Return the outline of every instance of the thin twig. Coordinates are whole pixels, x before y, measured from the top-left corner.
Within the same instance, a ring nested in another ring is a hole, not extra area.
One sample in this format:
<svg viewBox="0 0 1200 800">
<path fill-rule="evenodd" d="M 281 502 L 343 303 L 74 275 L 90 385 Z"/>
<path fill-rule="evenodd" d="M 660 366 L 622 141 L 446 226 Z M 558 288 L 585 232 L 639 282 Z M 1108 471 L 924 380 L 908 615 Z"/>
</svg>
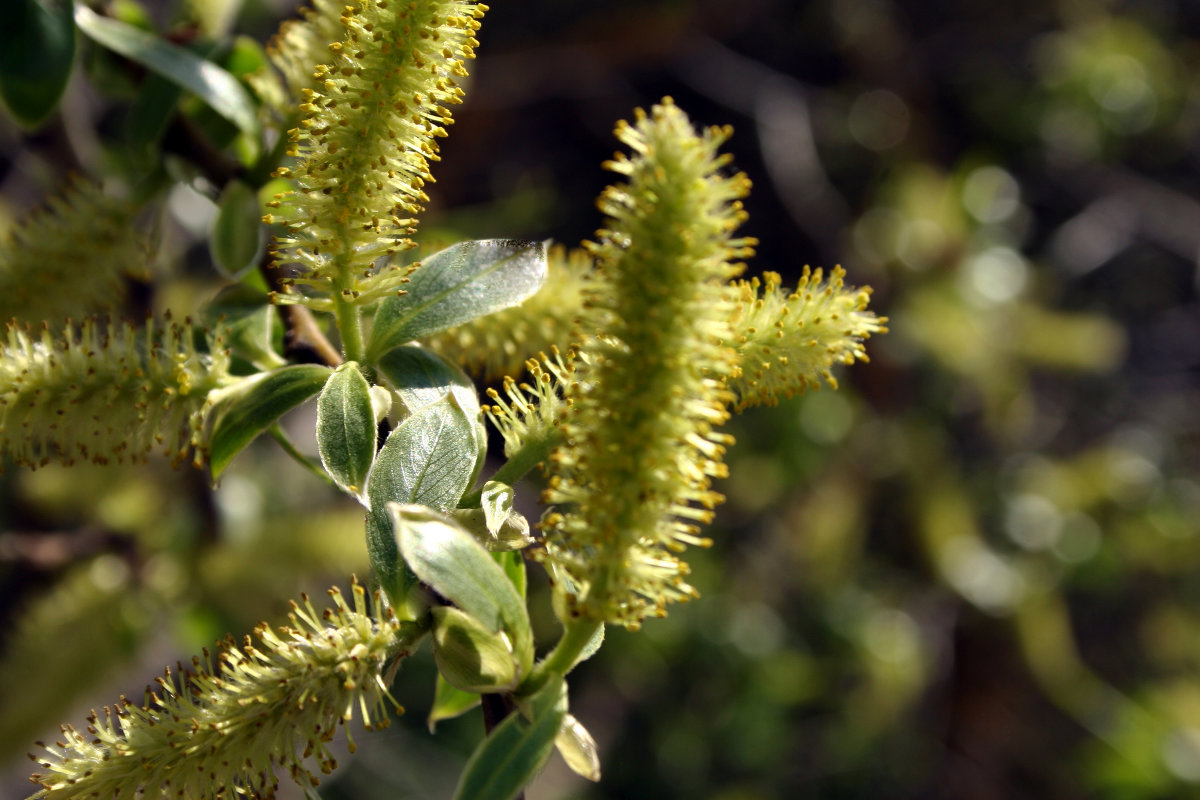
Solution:
<svg viewBox="0 0 1200 800">
<path fill-rule="evenodd" d="M 303 345 L 314 351 L 326 365 L 335 367 L 343 363 L 342 354 L 328 339 L 318 325 L 311 311 L 303 306 L 289 305 L 283 308 L 287 328 L 290 333 L 290 343 Z"/>
<path fill-rule="evenodd" d="M 309 457 L 299 451 L 277 424 L 271 427 L 268 432 L 294 460 L 332 486 L 333 482 L 323 469 L 312 461 Z"/>
</svg>

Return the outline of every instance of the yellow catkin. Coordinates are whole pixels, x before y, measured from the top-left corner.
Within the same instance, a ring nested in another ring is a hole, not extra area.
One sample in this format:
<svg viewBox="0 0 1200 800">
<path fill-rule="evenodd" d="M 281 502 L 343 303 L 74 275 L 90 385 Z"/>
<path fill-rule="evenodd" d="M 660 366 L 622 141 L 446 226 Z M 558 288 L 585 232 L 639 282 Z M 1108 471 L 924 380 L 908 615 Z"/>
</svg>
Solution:
<svg viewBox="0 0 1200 800">
<path fill-rule="evenodd" d="M 257 641 L 224 642 L 214 660 L 208 652 L 160 678 L 141 706 L 126 700 L 93 714 L 85 731 L 63 725 L 61 741 L 42 745 L 44 754 L 30 756 L 44 771 L 32 777 L 41 788 L 30 800 L 81 800 L 100 797 L 113 800 L 177 797 L 198 800 L 238 797 L 267 798 L 275 796 L 280 771 L 305 786 L 318 783 L 308 766 L 313 760 L 322 773 L 332 772 L 337 762 L 327 745 L 337 729 L 358 714 L 367 730 L 389 725 L 388 706 L 394 704 L 381 677 L 394 645 L 398 623 L 376 594 L 372 603 L 361 585 L 353 584 L 351 606 L 336 589 L 330 591 L 333 607 L 320 616 L 306 597 L 292 607 L 291 626 L 274 630 L 262 624 L 256 631 Z"/>
<path fill-rule="evenodd" d="M 732 296 L 728 282 L 744 268 L 739 261 L 751 253 L 752 240 L 731 238 L 745 216 L 740 201 L 750 186 L 744 175 L 723 176 L 728 159 L 716 151 L 730 131 L 713 127 L 697 134 L 684 114 L 668 98 L 647 114 L 639 110 L 633 124 L 619 123 L 616 135 L 633 153 L 619 154 L 605 166 L 626 179 L 602 193 L 599 204 L 608 221 L 590 248 L 597 261 L 597 276 L 589 290 L 581 328 L 594 334 L 583 340 L 562 425 L 563 443 L 551 454 L 545 501 L 556 507 L 543 518 L 546 563 L 555 579 L 561 613 L 635 627 L 648 615 L 664 615 L 667 604 L 696 595 L 686 580 L 687 566 L 677 555 L 687 545 L 707 544 L 698 532 L 722 497 L 710 488 L 711 478 L 726 474 L 720 457 L 731 439 L 715 429 L 726 420 L 731 396 L 722 384 L 736 370 L 736 355 L 725 343 L 731 335 Z"/>
<path fill-rule="evenodd" d="M 130 204 L 106 194 L 98 185 L 79 178 L 61 193 L 49 199 L 44 207 L 18 223 L 7 238 L 0 239 L 0 320 L 16 319 L 33 323 L 48 321 L 59 324 L 68 317 L 116 309 L 124 299 L 127 277 L 145 277 L 148 265 L 145 245 L 133 220 L 135 211 Z"/>
<path fill-rule="evenodd" d="M 278 173 L 295 181 L 295 190 L 268 204 L 273 210 L 264 219 L 285 228 L 274 243 L 275 265 L 288 271 L 282 283 L 298 290 L 277 295 L 276 301 L 303 303 L 320 310 L 332 310 L 336 302 L 364 305 L 401 290 L 407 271 L 388 262 L 388 257 L 411 246 L 417 218 L 428 199 L 423 187 L 433 181 L 429 164 L 439 159 L 437 141 L 453 121 L 449 109 L 463 100 L 460 82 L 479 42 L 474 37 L 487 6 L 459 0 L 366 0 L 341 9 L 342 39 L 331 46 L 329 62 L 318 66 L 313 87 L 302 90 L 305 118 L 290 134 L 297 164 Z"/>
<path fill-rule="evenodd" d="M 142 327 L 89 319 L 58 334 L 45 324 L 38 329 L 10 322 L 0 354 L 0 452 L 23 466 L 38 467 L 54 461 L 70 464 L 78 460 L 100 463 L 139 461 L 156 452 L 182 462 L 192 453 L 197 461 L 203 460 L 202 441 L 208 394 L 229 380 L 229 357 L 219 332 L 209 335 L 207 351 L 197 350 L 192 326 L 149 321 Z"/>
<path fill-rule="evenodd" d="M 796 288 L 789 292 L 781 289 L 781 277 L 775 272 L 734 284 L 739 297 L 731 322 L 739 363 L 738 372 L 728 380 L 728 388 L 737 396 L 736 410 L 757 405 L 775 405 L 779 399 L 817 388 L 822 381 L 837 389 L 833 366 L 868 360 L 863 342 L 873 334 L 887 333 L 887 319 L 867 310 L 871 289 L 847 287 L 844 283 L 845 271 L 836 266 L 826 277 L 822 269 L 805 268 Z"/>
</svg>

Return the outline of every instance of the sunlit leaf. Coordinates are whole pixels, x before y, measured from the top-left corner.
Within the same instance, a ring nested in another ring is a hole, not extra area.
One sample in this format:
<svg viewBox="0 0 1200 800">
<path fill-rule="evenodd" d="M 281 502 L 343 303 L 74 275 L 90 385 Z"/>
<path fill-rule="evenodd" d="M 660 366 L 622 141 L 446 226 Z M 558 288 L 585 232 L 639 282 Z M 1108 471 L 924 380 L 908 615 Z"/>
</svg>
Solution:
<svg viewBox="0 0 1200 800">
<path fill-rule="evenodd" d="M 572 714 L 566 714 L 555 740 L 556 748 L 570 769 L 591 782 L 598 782 L 601 777 L 601 766 L 596 743 L 584 726 Z"/>
<path fill-rule="evenodd" d="M 322 388 L 331 373 L 329 367 L 305 364 L 285 366 L 270 372 L 260 373 L 222 390 L 214 411 L 214 421 L 209 440 L 209 466 L 215 481 L 237 454 L 285 413 L 314 395 Z"/>
<path fill-rule="evenodd" d="M 496 239 L 461 242 L 424 259 L 421 266 L 413 275 L 404 295 L 385 299 L 377 312 L 368 347 L 369 355 L 375 359 L 394 347 L 519 303 L 538 290 L 546 276 L 546 255 L 544 242 Z"/>
<path fill-rule="evenodd" d="M 533 639 L 527 612 L 522 598 L 506 574 L 479 542 L 449 516 L 424 506 L 389 504 L 399 550 L 405 561 L 419 579 L 493 632 L 503 632 L 511 638 L 513 649 L 519 661 L 521 675 L 527 674 L 533 662 Z"/>
<path fill-rule="evenodd" d="M 473 422 L 468 419 L 453 395 L 447 394 L 439 401 L 425 406 L 407 418 L 393 430 L 378 454 L 367 483 L 367 494 L 370 511 L 367 522 L 368 551 L 372 565 L 383 586 L 395 602 L 400 602 L 409 584 L 386 507 L 389 502 L 416 503 L 437 508 L 453 508 L 470 482 L 475 460 L 475 436 Z"/>
<path fill-rule="evenodd" d="M 369 385 L 355 362 L 346 362 L 337 368 L 329 378 L 318 398 L 316 436 L 322 465 L 337 485 L 345 491 L 356 496 L 364 493 L 368 474 L 375 457 L 377 434 Z"/>
</svg>

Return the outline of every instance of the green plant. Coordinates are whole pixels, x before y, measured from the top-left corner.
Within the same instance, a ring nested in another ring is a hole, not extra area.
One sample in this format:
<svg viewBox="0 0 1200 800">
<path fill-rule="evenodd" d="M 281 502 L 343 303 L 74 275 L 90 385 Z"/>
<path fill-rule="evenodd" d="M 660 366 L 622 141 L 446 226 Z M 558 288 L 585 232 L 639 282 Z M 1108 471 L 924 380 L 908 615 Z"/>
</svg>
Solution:
<svg viewBox="0 0 1200 800">
<path fill-rule="evenodd" d="M 172 184 L 163 157 L 146 156 L 127 203 L 115 204 L 86 184 L 12 234 L 1 264 L 7 284 L 23 289 L 84 257 L 95 259 L 95 284 L 80 282 L 16 307 L 0 362 L 0 429 L 4 454 L 17 464 L 142 461 L 154 451 L 207 468 L 215 482 L 239 453 L 263 433 L 362 506 L 375 592 L 354 584 L 350 603 L 338 591 L 323 618 L 305 598 L 285 629 L 258 628 L 258 644 L 228 642 L 160 681 L 141 706 L 123 700 L 40 753 L 37 798 L 271 795 L 281 771 L 314 785 L 309 756 L 327 773 L 336 765 L 325 744 L 357 712 L 367 728 L 387 723 L 388 686 L 398 664 L 429 638 L 440 674 L 431 720 L 446 719 L 484 703 L 489 734 L 468 763 L 457 796 L 496 799 L 517 795 L 557 747 L 572 768 L 595 781 L 600 770 L 595 744 L 567 707 L 567 675 L 601 646 L 605 624 L 632 628 L 695 595 L 682 552 L 708 543 L 701 533 L 722 498 L 712 487 L 732 438 L 719 429 L 733 411 L 834 381 L 831 368 L 866 358 L 862 342 L 886 322 L 867 310 L 868 291 L 844 287 L 842 272 L 807 272 L 795 293 L 782 290 L 779 276 L 739 281 L 754 241 L 735 237 L 749 183 L 719 151 L 728 129 L 696 130 L 669 98 L 616 129 L 627 150 L 606 165 L 621 178 L 600 196 L 606 226 L 577 253 L 522 240 L 467 241 L 417 259 L 415 235 L 440 137 L 446 133 L 486 5 L 458 0 L 367 0 L 348 6 L 317 0 L 302 21 L 284 26 L 266 64 L 232 73 L 133 24 L 80 7 L 26 0 L 27 29 L 54 31 L 73 22 L 93 41 L 150 69 L 166 103 L 143 109 L 138 131 L 178 124 L 207 144 L 189 164 L 221 198 L 212 246 L 215 266 L 231 277 L 202 320 L 134 326 L 111 318 L 62 319 L 119 303 L 122 273 L 145 274 L 131 218 Z M 561 634 L 540 659 L 527 608 L 526 562 L 546 569 Z M 315 396 L 318 463 L 303 454 L 277 426 L 280 416 Z M 515 482 L 538 466 L 546 474 L 542 519 L 533 527 L 515 508 Z M 60 87 L 32 96 L 5 79 L 0 90 L 23 121 L 50 114 Z M 465 371 L 438 352 L 479 373 L 515 373 L 527 357 L 528 382 L 508 378 L 486 407 Z M 504 463 L 481 483 L 488 443 L 485 416 L 504 439 Z M 260 194 L 273 243 L 260 260 Z M 187 88 L 223 119 L 182 105 Z M 301 363 L 287 336 L 321 363 Z"/>
</svg>

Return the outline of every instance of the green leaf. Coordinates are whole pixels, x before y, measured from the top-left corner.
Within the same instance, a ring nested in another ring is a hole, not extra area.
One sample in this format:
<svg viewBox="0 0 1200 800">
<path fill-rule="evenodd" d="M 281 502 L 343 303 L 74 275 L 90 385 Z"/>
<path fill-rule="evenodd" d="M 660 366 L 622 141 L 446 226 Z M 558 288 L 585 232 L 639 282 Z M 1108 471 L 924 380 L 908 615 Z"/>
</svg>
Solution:
<svg viewBox="0 0 1200 800">
<path fill-rule="evenodd" d="M 534 544 L 535 540 L 530 535 L 530 529 L 527 519 L 519 513 L 514 511 L 504 519 L 496 530 L 490 530 L 484 509 L 478 508 L 456 508 L 448 512 L 457 522 L 489 551 L 496 552 L 521 550 Z"/>
<path fill-rule="evenodd" d="M 498 533 L 502 526 L 514 511 L 515 492 L 512 486 L 496 481 L 489 481 L 482 487 L 481 498 L 481 506 L 485 516 L 487 528 L 493 534 Z"/>
<path fill-rule="evenodd" d="M 460 609 L 447 606 L 439 606 L 432 609 L 433 622 L 433 644 L 435 661 L 441 674 L 454 686 L 465 691 L 479 693 L 497 693 L 513 690 L 521 677 L 511 642 L 505 633 L 492 631 L 485 625 Z"/>
<path fill-rule="evenodd" d="M 237 453 L 268 428 L 282 415 L 320 391 L 330 374 L 330 368 L 319 365 L 304 364 L 286 366 L 275 370 L 248 377 L 214 394 L 214 423 L 209 439 L 209 463 L 213 480 L 217 479 Z"/>
<path fill-rule="evenodd" d="M 179 85 L 157 74 L 152 74 L 140 86 L 135 102 L 130 112 L 125 144 L 135 149 L 148 147 L 162 137 L 184 91 Z"/>
<path fill-rule="evenodd" d="M 520 552 L 515 550 L 499 552 L 493 552 L 492 557 L 503 570 L 524 601 L 527 596 L 527 576 L 524 558 Z"/>
<path fill-rule="evenodd" d="M 599 650 L 603 643 L 605 638 L 605 629 L 604 625 L 599 625 L 595 632 L 581 651 L 579 655 L 576 659 L 572 667 L 589 659 Z"/>
<path fill-rule="evenodd" d="M 375 422 L 377 426 L 385 419 L 390 412 L 393 405 L 393 401 L 394 393 L 390 390 L 383 386 L 374 385 L 370 387 L 370 392 Z"/>
<path fill-rule="evenodd" d="M 0 96 L 11 113 L 22 125 L 32 128 L 44 121 L 54 110 L 66 87 L 73 64 L 76 44 L 71 0 L 6 0 L 3 23 L 0 27 Z"/>
<path fill-rule="evenodd" d="M 549 758 L 566 714 L 566 687 L 560 677 L 533 696 L 529 720 L 517 713 L 511 714 L 481 742 L 466 765 L 455 795 L 455 800 L 511 800 L 534 778 Z"/>
<path fill-rule="evenodd" d="M 481 696 L 475 693 L 464 691 L 453 686 L 439 673 L 437 676 L 434 701 L 427 719 L 427 723 L 430 733 L 434 732 L 437 723 L 442 720 L 455 718 L 479 705 L 481 701 Z"/>
<path fill-rule="evenodd" d="M 477 419 L 480 409 L 478 395 L 473 382 L 461 369 L 434 353 L 415 346 L 395 347 L 377 360 L 376 366 L 380 376 L 392 386 L 410 413 L 439 400 L 448 393 L 453 393 L 464 412 L 472 420 Z"/>
<path fill-rule="evenodd" d="M 447 394 L 440 401 L 422 407 L 393 430 L 377 456 L 367 483 L 369 510 L 366 529 L 369 558 L 377 576 L 395 604 L 404 602 L 410 582 L 398 550 L 392 523 L 386 508 L 388 502 L 417 503 L 437 508 L 449 508 L 455 505 L 469 483 L 475 459 L 475 447 L 473 425 L 453 395 Z"/>
<path fill-rule="evenodd" d="M 248 92 L 230 73 L 213 63 L 147 32 L 113 19 L 98 15 L 82 3 L 75 8 L 75 22 L 84 33 L 99 44 L 154 71 L 194 93 L 217 112 L 251 136 L 259 137 L 260 129 L 254 105 Z"/>
<path fill-rule="evenodd" d="M 462 242 L 430 256 L 413 275 L 404 295 L 385 299 L 377 312 L 368 347 L 369 358 L 373 360 L 394 347 L 505 308 L 516 305 L 536 292 L 546 278 L 545 243 L 519 240 L 494 239 Z"/>
<path fill-rule="evenodd" d="M 481 507 L 458 508 L 451 512 L 455 519 L 490 551 L 497 552 L 524 549 L 535 542 L 530 535 L 530 527 L 526 518 L 514 509 L 515 491 L 510 485 L 494 481 L 487 481 L 480 492 Z"/>
<path fill-rule="evenodd" d="M 568 713 L 564 717 L 562 725 L 555 739 L 555 746 L 562 757 L 572 771 L 590 781 L 597 782 L 601 779 L 601 766 L 596 743 L 584 726 L 572 715 Z"/>
<path fill-rule="evenodd" d="M 340 488 L 358 498 L 365 492 L 367 477 L 375 457 L 377 432 L 369 385 L 355 362 L 346 362 L 337 368 L 329 378 L 318 399 L 316 432 L 318 448 L 322 463 L 326 471 Z"/>
<path fill-rule="evenodd" d="M 448 515 L 423 506 L 394 504 L 388 505 L 399 549 L 405 561 L 417 577 L 439 594 L 492 631 L 506 633 L 510 638 L 520 666 L 520 676 L 527 674 L 533 663 L 533 640 L 528 615 L 523 600 L 505 573 L 480 544 Z"/>
<path fill-rule="evenodd" d="M 266 293 L 242 284 L 234 284 L 223 289 L 207 305 L 204 312 L 204 320 L 211 325 L 220 324 L 225 332 L 224 339 L 234 356 L 243 359 L 261 370 L 269 370 L 286 365 L 286 361 L 275 350 L 273 344 L 275 333 L 276 309 L 270 303 Z"/>
<path fill-rule="evenodd" d="M 381 377 L 393 387 L 407 410 L 412 412 L 430 403 L 438 401 L 447 393 L 452 393 L 468 418 L 474 421 L 473 431 L 476 447 L 476 459 L 468 485 L 473 484 L 483 466 L 487 448 L 487 430 L 482 421 L 478 396 L 473 382 L 460 368 L 435 354 L 416 346 L 401 346 L 393 349 L 377 360 L 377 368 Z"/>
<path fill-rule="evenodd" d="M 209 242 L 211 254 L 216 265 L 229 276 L 234 277 L 243 270 L 255 264 L 262 252 L 266 237 L 262 220 L 262 210 L 255 190 L 242 181 L 234 180 L 227 184 L 221 195 Z"/>
<path fill-rule="evenodd" d="M 183 87 L 161 74 L 151 72 L 138 88 L 134 105 L 130 113 L 126 144 L 134 148 L 145 148 L 157 141 L 164 133 L 184 93 Z M 197 58 L 206 59 L 217 50 L 217 43 L 210 40 L 196 40 L 190 44 L 189 49 Z"/>
<path fill-rule="evenodd" d="M 234 39 L 229 52 L 224 59 L 225 68 L 236 77 L 241 78 L 267 68 L 269 61 L 261 44 L 251 37 L 243 35 L 237 35 Z"/>
<path fill-rule="evenodd" d="M 392 431 L 378 455 L 368 482 L 368 495 L 373 509 L 384 515 L 386 502 L 416 503 L 439 509 L 454 507 L 467 485 L 475 457 L 473 423 L 467 417 L 454 395 L 448 393 L 439 401 L 423 407 L 407 418 Z"/>
</svg>

